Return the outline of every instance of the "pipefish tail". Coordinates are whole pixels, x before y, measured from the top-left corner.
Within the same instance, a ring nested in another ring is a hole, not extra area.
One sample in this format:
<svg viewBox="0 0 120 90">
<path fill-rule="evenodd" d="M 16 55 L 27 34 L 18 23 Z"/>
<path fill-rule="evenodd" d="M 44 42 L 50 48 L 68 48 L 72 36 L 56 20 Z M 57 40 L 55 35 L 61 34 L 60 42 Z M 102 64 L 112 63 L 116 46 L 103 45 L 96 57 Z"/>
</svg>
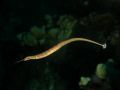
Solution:
<svg viewBox="0 0 120 90">
<path fill-rule="evenodd" d="M 87 42 L 100 46 L 104 49 L 106 48 L 106 44 L 101 44 L 95 41 L 89 39 L 83 38 L 72 38 L 61 42 L 47 50 L 43 52 L 32 56 L 28 56 L 23 59 L 22 61 L 26 61 L 34 59 L 38 60 L 36 59 L 41 59 L 46 57 L 52 54 L 64 46 L 72 42 L 78 41 L 82 41 Z"/>
</svg>

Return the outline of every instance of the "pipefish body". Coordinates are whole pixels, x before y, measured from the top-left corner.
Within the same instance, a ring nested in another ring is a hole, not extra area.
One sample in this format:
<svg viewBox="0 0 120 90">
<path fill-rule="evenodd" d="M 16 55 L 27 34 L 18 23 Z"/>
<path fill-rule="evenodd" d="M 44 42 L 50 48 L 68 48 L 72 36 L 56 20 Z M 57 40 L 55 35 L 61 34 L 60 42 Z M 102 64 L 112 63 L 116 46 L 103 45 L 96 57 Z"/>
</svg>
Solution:
<svg viewBox="0 0 120 90">
<path fill-rule="evenodd" d="M 61 42 L 47 50 L 41 53 L 34 55 L 25 57 L 25 58 L 17 62 L 26 61 L 28 61 L 33 59 L 37 59 L 36 60 L 44 58 L 52 54 L 64 46 L 72 42 L 77 41 L 82 41 L 92 43 L 96 45 L 101 46 L 104 50 L 106 48 L 106 44 L 101 44 L 95 41 L 89 39 L 83 38 L 72 38 Z"/>
</svg>

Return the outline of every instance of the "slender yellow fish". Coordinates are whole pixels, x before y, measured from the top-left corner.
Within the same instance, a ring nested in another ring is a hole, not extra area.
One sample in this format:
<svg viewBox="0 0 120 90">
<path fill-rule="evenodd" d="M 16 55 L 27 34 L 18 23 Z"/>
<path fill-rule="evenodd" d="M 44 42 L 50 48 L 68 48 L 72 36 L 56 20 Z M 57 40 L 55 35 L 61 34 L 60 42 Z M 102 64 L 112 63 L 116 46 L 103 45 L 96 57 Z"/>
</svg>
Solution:
<svg viewBox="0 0 120 90">
<path fill-rule="evenodd" d="M 89 39 L 83 38 L 72 38 L 61 42 L 47 50 L 41 53 L 34 55 L 25 57 L 25 58 L 17 62 L 32 60 L 32 59 L 36 59 L 36 60 L 44 58 L 52 54 L 58 50 L 62 47 L 72 42 L 77 41 L 82 41 L 92 43 L 96 45 L 98 45 L 102 47 L 104 50 L 106 48 L 106 44 L 101 44 L 95 41 Z"/>
</svg>

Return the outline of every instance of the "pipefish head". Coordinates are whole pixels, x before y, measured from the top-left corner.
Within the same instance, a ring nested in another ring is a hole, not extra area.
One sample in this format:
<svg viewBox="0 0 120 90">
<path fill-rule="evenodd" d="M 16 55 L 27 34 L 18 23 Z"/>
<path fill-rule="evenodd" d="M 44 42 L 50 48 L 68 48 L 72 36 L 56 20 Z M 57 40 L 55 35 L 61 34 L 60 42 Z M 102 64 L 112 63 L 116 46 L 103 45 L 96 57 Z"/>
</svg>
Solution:
<svg viewBox="0 0 120 90">
<path fill-rule="evenodd" d="M 36 58 L 35 56 L 28 56 L 24 58 L 23 61 L 28 61 L 33 59 L 37 59 Z"/>
<path fill-rule="evenodd" d="M 27 61 L 34 59 L 36 59 L 36 57 L 34 56 L 28 56 L 23 59 L 16 62 L 15 64 L 22 62 Z"/>
</svg>

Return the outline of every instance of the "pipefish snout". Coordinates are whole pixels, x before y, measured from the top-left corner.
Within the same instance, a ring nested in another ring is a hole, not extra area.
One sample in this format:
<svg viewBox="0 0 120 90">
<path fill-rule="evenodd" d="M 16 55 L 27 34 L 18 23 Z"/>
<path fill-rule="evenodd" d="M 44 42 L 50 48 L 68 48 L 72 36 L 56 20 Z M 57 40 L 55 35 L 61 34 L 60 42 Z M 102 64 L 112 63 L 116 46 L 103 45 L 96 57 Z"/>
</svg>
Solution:
<svg viewBox="0 0 120 90">
<path fill-rule="evenodd" d="M 72 42 L 78 41 L 82 41 L 87 42 L 100 46 L 104 49 L 108 46 L 105 44 L 101 44 L 95 41 L 89 39 L 83 38 L 72 38 L 61 42 L 47 50 L 41 53 L 34 55 L 25 57 L 22 61 L 26 61 L 34 59 L 36 59 L 36 60 L 44 58 L 52 54 L 64 46 Z"/>
</svg>

